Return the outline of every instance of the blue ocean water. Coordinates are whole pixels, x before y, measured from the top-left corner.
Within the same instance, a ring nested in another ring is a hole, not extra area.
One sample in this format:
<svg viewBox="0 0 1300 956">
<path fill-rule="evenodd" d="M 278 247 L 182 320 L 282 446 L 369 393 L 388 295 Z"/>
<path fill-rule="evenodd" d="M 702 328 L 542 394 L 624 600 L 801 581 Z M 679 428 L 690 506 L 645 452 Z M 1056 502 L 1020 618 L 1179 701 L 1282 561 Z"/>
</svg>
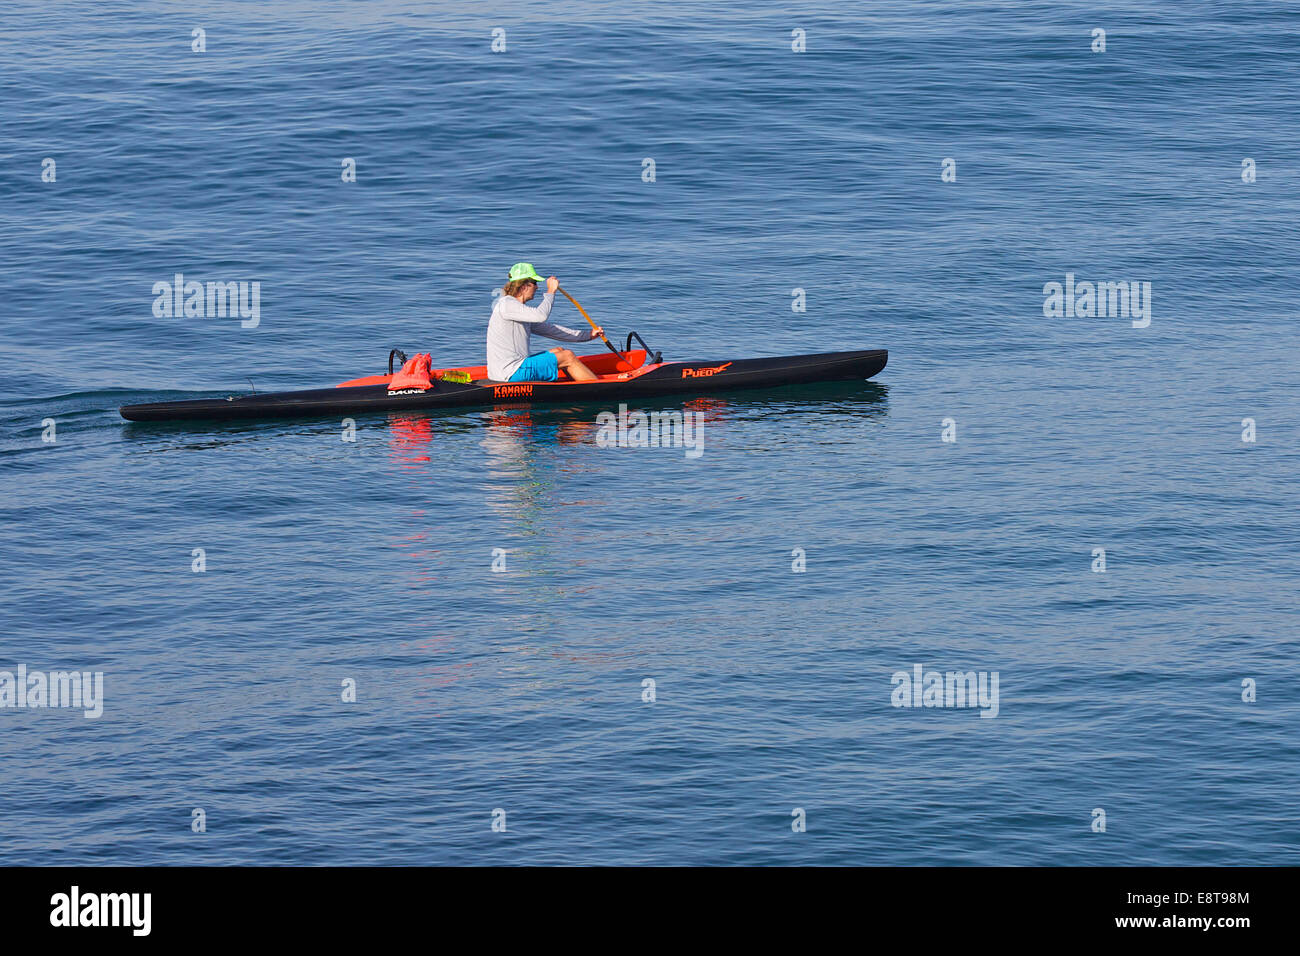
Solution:
<svg viewBox="0 0 1300 956">
<path fill-rule="evenodd" d="M 0 288 L 5 292 L 0 360 L 0 669 L 102 671 L 103 716 L 67 709 L 0 708 L 0 840 L 9 864 L 1279 864 L 1296 862 L 1297 722 L 1297 259 L 1300 18 L 1289 4 L 896 3 L 517 4 L 490 11 L 423 3 L 7 3 L 0 17 Z M 888 347 L 890 366 L 871 384 L 652 404 L 705 414 L 705 450 L 599 448 L 589 407 L 358 417 L 355 443 L 336 420 L 155 426 L 125 424 L 116 407 L 136 401 L 322 386 L 382 370 L 389 347 L 429 351 L 443 364 L 479 363 L 493 290 L 518 259 L 554 274 L 615 335 L 635 329 L 673 360 Z M 260 319 L 155 317 L 153 285 L 174 276 L 261 282 Z M 998 710 L 893 707 L 893 674 L 915 667 L 998 674 Z M 1076 280 L 1150 282 L 1150 325 L 1119 317 L 1044 317 L 1044 285 Z"/>
</svg>

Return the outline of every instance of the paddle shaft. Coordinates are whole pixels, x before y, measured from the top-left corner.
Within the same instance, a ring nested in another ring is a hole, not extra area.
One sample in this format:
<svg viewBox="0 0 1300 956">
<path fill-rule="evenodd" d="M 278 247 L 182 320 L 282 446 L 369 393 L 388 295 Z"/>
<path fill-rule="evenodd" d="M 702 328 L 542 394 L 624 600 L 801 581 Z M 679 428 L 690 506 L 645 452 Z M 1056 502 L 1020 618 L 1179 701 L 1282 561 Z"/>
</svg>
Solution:
<svg viewBox="0 0 1300 956">
<path fill-rule="evenodd" d="M 598 328 L 596 324 L 577 301 L 562 288 L 557 286 L 557 290 L 567 298 L 578 310 L 588 322 L 594 330 Z M 613 353 L 622 357 L 622 353 L 617 350 L 610 342 L 602 331 L 599 336 Z"/>
</svg>

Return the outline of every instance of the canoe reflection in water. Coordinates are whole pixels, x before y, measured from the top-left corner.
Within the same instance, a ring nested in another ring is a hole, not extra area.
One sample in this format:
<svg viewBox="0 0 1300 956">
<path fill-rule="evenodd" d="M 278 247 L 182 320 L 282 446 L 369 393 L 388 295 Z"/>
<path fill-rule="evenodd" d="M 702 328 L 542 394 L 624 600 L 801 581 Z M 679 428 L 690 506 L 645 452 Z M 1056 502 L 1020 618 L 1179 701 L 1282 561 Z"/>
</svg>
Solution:
<svg viewBox="0 0 1300 956">
<path fill-rule="evenodd" d="M 611 408 L 589 403 L 572 406 L 499 406 L 479 412 L 444 417 L 436 412 L 388 417 L 393 462 L 403 468 L 424 467 L 432 462 L 435 431 L 481 431 L 481 447 L 489 464 L 502 467 L 523 463 L 532 451 L 548 446 L 587 446 L 635 453 L 642 448 L 677 447 L 680 442 L 616 445 L 601 441 L 601 415 L 618 417 L 626 406 Z M 846 421 L 879 420 L 887 411 L 888 386 L 873 382 L 838 382 L 804 387 L 795 395 L 788 389 L 752 390 L 725 396 L 704 396 L 677 403 L 656 402 L 627 409 L 629 415 L 644 411 L 646 419 L 673 423 L 689 414 L 694 428 L 708 434 L 708 447 L 746 447 L 753 423 L 807 429 L 810 415 L 817 420 L 814 427 L 828 433 Z"/>
<path fill-rule="evenodd" d="M 428 417 L 393 417 L 389 419 L 389 440 L 395 462 L 401 468 L 417 468 L 432 461 L 431 457 L 428 453 L 433 439 L 433 421 Z"/>
</svg>

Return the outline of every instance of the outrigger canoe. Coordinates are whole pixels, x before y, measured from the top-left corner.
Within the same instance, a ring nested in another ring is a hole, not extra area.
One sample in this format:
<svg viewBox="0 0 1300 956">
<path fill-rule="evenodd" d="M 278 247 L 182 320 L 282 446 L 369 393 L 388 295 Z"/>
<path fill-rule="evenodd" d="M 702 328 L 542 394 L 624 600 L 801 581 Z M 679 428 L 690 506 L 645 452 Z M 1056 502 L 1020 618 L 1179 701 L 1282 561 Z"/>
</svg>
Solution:
<svg viewBox="0 0 1300 956">
<path fill-rule="evenodd" d="M 633 333 L 625 350 L 580 357 L 599 378 L 593 382 L 574 382 L 562 371 L 557 382 L 505 382 L 489 380 L 485 366 L 435 370 L 429 388 L 391 390 L 394 350 L 389 355 L 389 374 L 352 379 L 332 388 L 264 393 L 209 399 L 125 405 L 119 413 L 129 421 L 220 420 L 320 416 L 374 412 L 393 412 L 474 406 L 523 406 L 552 403 L 621 402 L 665 395 L 700 395 L 734 389 L 761 388 L 871 378 L 887 366 L 887 350 L 846 351 L 779 357 L 712 361 L 666 362 L 646 348 L 631 349 Z"/>
</svg>

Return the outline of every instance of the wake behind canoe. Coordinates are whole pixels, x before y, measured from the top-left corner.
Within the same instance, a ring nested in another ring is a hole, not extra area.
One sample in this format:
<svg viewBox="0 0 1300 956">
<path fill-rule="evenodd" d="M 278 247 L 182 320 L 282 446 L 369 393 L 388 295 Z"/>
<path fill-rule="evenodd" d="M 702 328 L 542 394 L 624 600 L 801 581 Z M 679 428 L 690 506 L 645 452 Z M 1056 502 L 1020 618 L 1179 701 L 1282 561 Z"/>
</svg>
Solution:
<svg viewBox="0 0 1300 956">
<path fill-rule="evenodd" d="M 645 350 L 631 350 L 618 354 L 583 356 L 583 360 L 599 376 L 595 382 L 500 382 L 488 380 L 483 366 L 449 370 L 470 381 L 451 381 L 435 376 L 429 389 L 389 390 L 390 375 L 354 380 L 334 388 L 259 394 L 226 398 L 126 405 L 119 410 L 124 419 L 139 422 L 281 418 L 461 407 L 605 401 L 616 402 L 666 395 L 701 395 L 734 389 L 759 388 L 872 378 L 887 366 L 887 350 L 850 351 L 725 361 L 649 362 Z"/>
</svg>

